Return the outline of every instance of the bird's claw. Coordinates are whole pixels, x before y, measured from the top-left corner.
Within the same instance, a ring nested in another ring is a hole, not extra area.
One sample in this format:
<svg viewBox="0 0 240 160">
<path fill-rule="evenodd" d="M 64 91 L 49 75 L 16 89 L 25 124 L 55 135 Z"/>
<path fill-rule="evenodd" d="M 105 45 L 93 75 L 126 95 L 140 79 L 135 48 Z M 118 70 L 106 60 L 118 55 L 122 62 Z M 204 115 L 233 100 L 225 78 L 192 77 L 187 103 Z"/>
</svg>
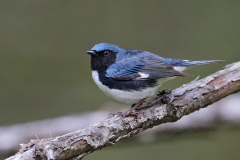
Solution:
<svg viewBox="0 0 240 160">
<path fill-rule="evenodd" d="M 136 115 L 140 112 L 136 110 L 144 103 L 147 98 L 144 98 L 142 99 L 138 102 L 132 105 L 132 106 L 129 110 L 124 113 L 123 114 L 124 117 L 131 116 L 138 116 Z"/>
</svg>

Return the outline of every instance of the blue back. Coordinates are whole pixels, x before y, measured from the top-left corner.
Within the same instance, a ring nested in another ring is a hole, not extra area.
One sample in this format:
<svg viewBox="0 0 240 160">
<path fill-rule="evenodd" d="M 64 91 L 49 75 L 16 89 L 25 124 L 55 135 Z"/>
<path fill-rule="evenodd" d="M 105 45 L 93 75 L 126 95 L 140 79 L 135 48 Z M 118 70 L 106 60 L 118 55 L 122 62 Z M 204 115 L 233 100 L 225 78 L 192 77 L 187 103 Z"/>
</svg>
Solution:
<svg viewBox="0 0 240 160">
<path fill-rule="evenodd" d="M 145 79 L 145 78 L 149 79 L 162 78 L 178 76 L 185 76 L 190 75 L 183 72 L 180 72 L 174 69 L 174 67 L 192 67 L 190 66 L 205 64 L 219 62 L 223 61 L 215 60 L 197 61 L 193 61 L 177 59 L 168 58 L 164 58 L 152 53 L 147 51 L 127 49 L 122 49 L 116 45 L 105 43 L 100 43 L 95 45 L 92 49 L 98 52 L 105 50 L 109 50 L 113 51 L 116 55 L 115 63 L 109 66 L 106 72 L 106 76 L 116 79 L 122 80 L 126 80 Z M 143 76 L 139 73 L 144 73 L 145 77 L 140 77 Z"/>
</svg>

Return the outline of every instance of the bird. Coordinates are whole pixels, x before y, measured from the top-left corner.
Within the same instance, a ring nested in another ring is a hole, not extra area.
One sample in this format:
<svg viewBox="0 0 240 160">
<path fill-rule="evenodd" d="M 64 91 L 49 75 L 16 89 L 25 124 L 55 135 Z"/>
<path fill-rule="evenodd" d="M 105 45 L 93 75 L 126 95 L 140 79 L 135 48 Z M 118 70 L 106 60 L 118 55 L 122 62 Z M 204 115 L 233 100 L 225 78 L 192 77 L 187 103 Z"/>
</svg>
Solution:
<svg viewBox="0 0 240 160">
<path fill-rule="evenodd" d="M 90 51 L 85 52 L 91 56 L 91 63 L 92 77 L 94 81 L 101 90 L 106 94 L 116 100 L 128 104 L 133 104 L 132 108 L 136 109 L 141 103 L 145 101 L 148 97 L 152 97 L 161 85 L 165 82 L 179 76 L 185 77 L 192 75 L 182 71 L 197 65 L 202 65 L 211 63 L 222 62 L 222 60 L 207 60 L 193 61 L 180 59 L 168 58 L 163 58 L 156 54 L 146 51 L 142 50 L 130 49 L 125 49 L 113 44 L 105 43 L 99 43 L 95 45 Z"/>
</svg>

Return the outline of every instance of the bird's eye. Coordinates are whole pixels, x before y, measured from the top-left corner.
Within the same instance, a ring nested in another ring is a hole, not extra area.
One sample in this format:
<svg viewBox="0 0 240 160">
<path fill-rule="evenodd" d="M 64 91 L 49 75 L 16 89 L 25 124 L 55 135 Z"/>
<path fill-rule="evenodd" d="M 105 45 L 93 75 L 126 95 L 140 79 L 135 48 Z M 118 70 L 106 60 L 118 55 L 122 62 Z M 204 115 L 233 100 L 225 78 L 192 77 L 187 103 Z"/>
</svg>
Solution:
<svg viewBox="0 0 240 160">
<path fill-rule="evenodd" d="M 109 51 L 107 50 L 105 51 L 104 52 L 104 56 L 108 56 L 109 55 Z"/>
</svg>

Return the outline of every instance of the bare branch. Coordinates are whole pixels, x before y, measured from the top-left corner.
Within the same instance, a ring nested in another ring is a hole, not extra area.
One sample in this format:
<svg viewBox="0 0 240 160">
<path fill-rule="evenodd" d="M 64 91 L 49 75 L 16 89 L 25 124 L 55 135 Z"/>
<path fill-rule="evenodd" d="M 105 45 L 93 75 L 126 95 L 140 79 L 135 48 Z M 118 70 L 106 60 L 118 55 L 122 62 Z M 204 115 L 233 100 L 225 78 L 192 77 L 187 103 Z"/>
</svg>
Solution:
<svg viewBox="0 0 240 160">
<path fill-rule="evenodd" d="M 97 112 L 87 113 L 83 113 L 80 115 L 75 115 L 67 116 L 51 119 L 47 119 L 39 121 L 35 121 L 26 123 L 0 127 L 0 155 L 13 154 L 13 153 L 18 151 L 19 149 L 19 144 L 29 142 L 30 139 L 48 137 L 61 135 L 70 132 L 86 127 L 103 119 L 111 112 L 103 111 L 95 111 Z"/>
<path fill-rule="evenodd" d="M 52 136 L 56 136 L 64 134 L 86 127 L 103 119 L 111 112 L 106 109 L 111 107 L 111 111 L 113 112 L 112 108 L 117 109 L 116 112 L 124 106 L 122 106 L 110 103 L 103 106 L 104 110 L 96 111 L 88 113 L 84 113 L 77 115 L 72 115 L 49 119 L 36 121 L 20 124 L 10 126 L 0 127 L 0 156 L 6 157 L 18 151 L 20 146 L 18 145 L 21 143 L 27 142 L 34 138 L 38 137 L 39 138 Z M 212 107 L 208 107 L 200 110 L 182 118 L 174 123 L 169 123 L 163 124 L 159 126 L 149 130 L 138 136 L 138 139 L 143 141 L 154 140 L 158 134 L 166 134 L 178 132 L 191 131 L 208 131 L 220 123 L 237 126 L 240 127 L 240 107 L 238 107 L 240 100 L 240 92 L 236 93 L 238 94 L 233 94 L 223 99 L 218 103 L 214 103 Z"/>
<path fill-rule="evenodd" d="M 139 133 L 147 129 L 160 124 L 168 122 L 174 122 L 182 117 L 207 106 L 219 100 L 228 95 L 236 92 L 240 90 L 240 61 L 227 66 L 221 70 L 205 78 L 182 86 L 170 92 L 162 92 L 153 100 L 149 102 L 148 106 L 141 109 L 135 117 L 123 117 L 117 114 L 108 116 L 105 120 L 101 121 L 90 126 L 74 132 L 69 133 L 65 135 L 52 138 L 37 140 L 33 140 L 29 143 L 22 146 L 21 150 L 15 155 L 7 159 L 9 160 L 16 160 L 14 159 L 22 160 L 29 159 L 27 160 L 44 159 L 60 159 L 62 160 L 77 157 L 80 159 L 86 155 L 100 148 L 111 145 L 122 139 Z"/>
</svg>

